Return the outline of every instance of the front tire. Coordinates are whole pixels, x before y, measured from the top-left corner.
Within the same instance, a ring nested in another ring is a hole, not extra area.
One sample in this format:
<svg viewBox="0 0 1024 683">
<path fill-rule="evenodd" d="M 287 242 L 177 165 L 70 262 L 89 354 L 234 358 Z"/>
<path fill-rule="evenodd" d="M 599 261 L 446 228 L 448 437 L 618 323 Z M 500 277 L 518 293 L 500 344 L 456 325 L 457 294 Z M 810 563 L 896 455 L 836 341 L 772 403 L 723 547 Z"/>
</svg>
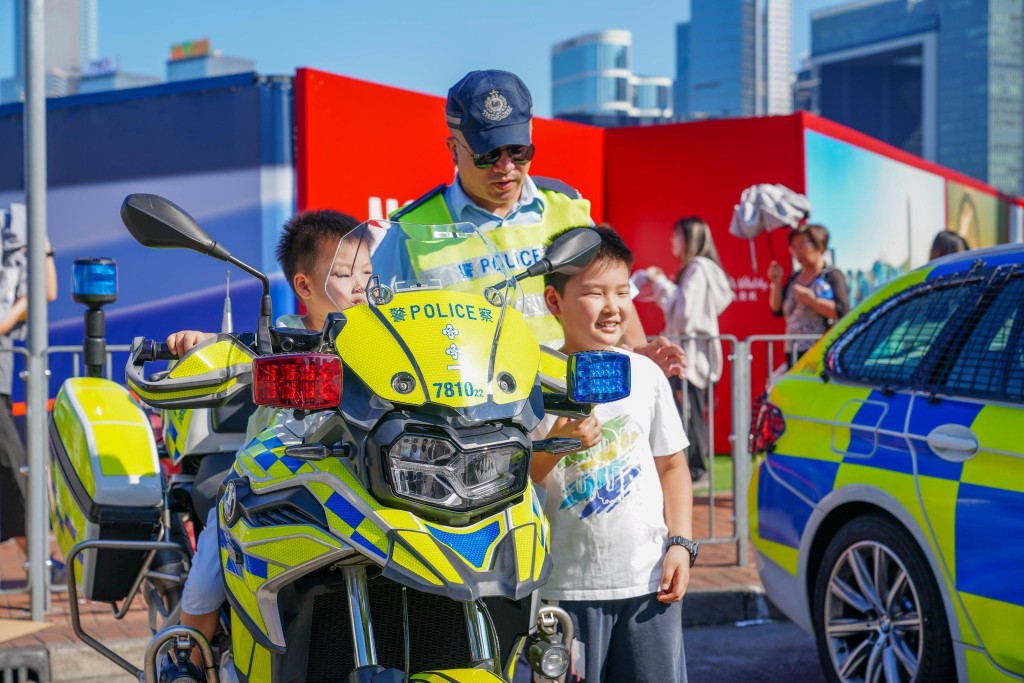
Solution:
<svg viewBox="0 0 1024 683">
<path fill-rule="evenodd" d="M 861 682 L 912 683 L 918 681 L 956 681 L 951 637 L 941 595 L 927 561 L 909 533 L 890 518 L 879 514 L 869 514 L 857 518 L 842 527 L 826 547 L 814 585 L 813 604 L 814 629 L 819 656 L 826 678 L 834 683 Z"/>
</svg>

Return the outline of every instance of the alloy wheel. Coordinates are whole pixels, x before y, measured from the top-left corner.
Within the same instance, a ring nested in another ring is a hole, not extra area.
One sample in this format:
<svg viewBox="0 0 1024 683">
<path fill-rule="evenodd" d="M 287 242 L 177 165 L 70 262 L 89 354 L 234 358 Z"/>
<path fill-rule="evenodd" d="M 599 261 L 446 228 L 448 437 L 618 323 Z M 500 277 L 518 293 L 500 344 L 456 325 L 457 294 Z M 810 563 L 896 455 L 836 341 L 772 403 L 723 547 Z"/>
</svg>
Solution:
<svg viewBox="0 0 1024 683">
<path fill-rule="evenodd" d="M 919 667 L 924 647 L 921 605 L 913 578 L 900 558 L 887 546 L 877 541 L 865 540 L 853 544 L 842 553 L 832 568 L 824 603 L 823 624 L 834 671 L 841 681 L 872 683 L 902 683 L 915 680 Z"/>
</svg>

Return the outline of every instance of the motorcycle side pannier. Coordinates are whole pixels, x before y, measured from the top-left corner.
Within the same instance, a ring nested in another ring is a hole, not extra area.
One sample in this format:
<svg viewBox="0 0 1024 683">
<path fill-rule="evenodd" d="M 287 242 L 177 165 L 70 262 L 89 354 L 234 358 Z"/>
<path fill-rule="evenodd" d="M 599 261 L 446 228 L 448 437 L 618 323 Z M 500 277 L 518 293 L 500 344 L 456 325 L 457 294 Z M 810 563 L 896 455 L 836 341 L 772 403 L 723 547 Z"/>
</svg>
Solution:
<svg viewBox="0 0 1024 683">
<path fill-rule="evenodd" d="M 51 519 L 61 550 L 65 557 L 76 543 L 86 540 L 117 540 L 152 541 L 157 539 L 162 503 L 161 475 L 153 432 L 148 419 L 125 388 L 105 379 L 93 378 L 73 378 L 64 382 L 54 403 L 50 421 Z M 74 568 L 83 597 L 92 600 L 110 602 L 125 599 L 146 557 L 146 550 L 92 549 L 80 554 L 78 566 Z"/>
</svg>

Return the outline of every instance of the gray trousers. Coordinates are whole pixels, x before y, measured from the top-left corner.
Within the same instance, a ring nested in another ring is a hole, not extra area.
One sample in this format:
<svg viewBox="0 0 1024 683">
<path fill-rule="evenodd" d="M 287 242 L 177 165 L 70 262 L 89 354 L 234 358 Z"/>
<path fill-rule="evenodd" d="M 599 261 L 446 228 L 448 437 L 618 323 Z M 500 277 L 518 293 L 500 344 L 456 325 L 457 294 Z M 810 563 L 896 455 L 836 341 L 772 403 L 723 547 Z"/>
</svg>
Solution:
<svg viewBox="0 0 1024 683">
<path fill-rule="evenodd" d="M 566 681 L 592 683 L 686 683 L 687 679 L 682 629 L 682 603 L 662 604 L 653 593 L 645 596 L 616 600 L 590 601 L 558 601 L 558 605 L 571 615 L 576 630 L 575 637 L 579 644 L 573 648 L 573 664 Z"/>
</svg>

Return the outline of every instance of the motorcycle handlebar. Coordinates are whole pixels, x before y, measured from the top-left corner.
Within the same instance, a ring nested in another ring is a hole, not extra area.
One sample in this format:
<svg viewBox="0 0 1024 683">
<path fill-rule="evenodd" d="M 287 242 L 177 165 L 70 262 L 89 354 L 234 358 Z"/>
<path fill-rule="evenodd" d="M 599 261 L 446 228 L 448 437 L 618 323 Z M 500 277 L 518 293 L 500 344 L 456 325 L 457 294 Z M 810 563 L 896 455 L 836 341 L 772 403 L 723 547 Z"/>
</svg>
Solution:
<svg viewBox="0 0 1024 683">
<path fill-rule="evenodd" d="M 172 353 L 166 344 L 149 339 L 145 339 L 142 343 L 141 347 L 136 357 L 136 361 L 145 362 L 164 360 L 175 360 L 179 357 Z"/>
</svg>

